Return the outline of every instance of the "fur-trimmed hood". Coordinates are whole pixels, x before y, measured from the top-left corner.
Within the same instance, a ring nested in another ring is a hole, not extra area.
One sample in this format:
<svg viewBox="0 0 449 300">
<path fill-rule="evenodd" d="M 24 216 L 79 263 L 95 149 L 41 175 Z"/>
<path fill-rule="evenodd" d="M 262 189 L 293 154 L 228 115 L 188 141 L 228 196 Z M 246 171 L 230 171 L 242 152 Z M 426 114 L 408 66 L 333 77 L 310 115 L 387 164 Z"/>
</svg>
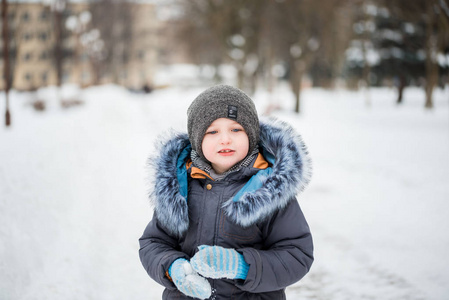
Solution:
<svg viewBox="0 0 449 300">
<path fill-rule="evenodd" d="M 224 201 L 223 208 L 228 218 L 235 223 L 245 227 L 255 224 L 283 208 L 300 192 L 307 186 L 311 176 L 311 161 L 306 147 L 301 138 L 290 125 L 282 121 L 271 118 L 260 120 L 260 145 L 262 154 L 272 166 L 267 169 L 259 171 L 237 194 L 234 198 Z M 160 224 L 171 234 L 178 237 L 183 236 L 189 226 L 187 190 L 187 172 L 185 166 L 186 161 L 190 156 L 191 148 L 187 133 L 172 133 L 159 142 L 157 151 L 158 157 L 149 157 L 149 163 L 155 172 L 153 176 L 154 180 L 150 197 L 155 209 L 155 214 Z"/>
</svg>

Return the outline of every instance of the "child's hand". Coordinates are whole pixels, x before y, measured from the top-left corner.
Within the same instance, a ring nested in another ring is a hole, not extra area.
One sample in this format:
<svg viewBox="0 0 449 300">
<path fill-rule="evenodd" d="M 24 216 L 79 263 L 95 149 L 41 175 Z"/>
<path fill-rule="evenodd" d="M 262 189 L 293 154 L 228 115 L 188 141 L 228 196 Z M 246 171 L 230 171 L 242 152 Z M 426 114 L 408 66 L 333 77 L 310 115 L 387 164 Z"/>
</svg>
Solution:
<svg viewBox="0 0 449 300">
<path fill-rule="evenodd" d="M 249 266 L 245 261 L 243 255 L 232 249 L 228 249 L 218 246 L 209 246 L 203 245 L 199 247 L 200 251 L 195 254 L 191 260 L 191 264 L 194 270 L 205 277 L 217 279 L 217 278 L 240 279 L 246 279 L 249 268 Z"/>
<path fill-rule="evenodd" d="M 210 297 L 211 293 L 211 287 L 208 281 L 204 278 L 198 275 L 192 268 L 190 264 L 187 260 L 183 258 L 179 258 L 172 263 L 170 267 L 168 272 L 178 290 L 184 294 L 188 296 L 200 299 L 206 299 Z"/>
</svg>

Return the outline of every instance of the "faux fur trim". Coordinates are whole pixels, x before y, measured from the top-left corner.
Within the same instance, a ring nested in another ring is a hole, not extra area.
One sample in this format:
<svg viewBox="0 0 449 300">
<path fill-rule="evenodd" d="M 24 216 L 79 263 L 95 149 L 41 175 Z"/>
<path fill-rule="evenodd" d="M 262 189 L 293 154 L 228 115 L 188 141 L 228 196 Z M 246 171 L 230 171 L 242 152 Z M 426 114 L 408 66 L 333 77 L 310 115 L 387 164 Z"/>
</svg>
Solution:
<svg viewBox="0 0 449 300">
<path fill-rule="evenodd" d="M 246 227 L 257 223 L 268 217 L 277 211 L 287 206 L 290 201 L 294 200 L 296 195 L 306 187 L 310 180 L 312 171 L 310 158 L 306 147 L 300 135 L 288 124 L 282 121 L 275 119 L 261 120 L 260 133 L 260 146 L 275 157 L 275 164 L 272 166 L 273 172 L 263 180 L 262 187 L 254 192 L 243 194 L 239 201 L 227 200 L 223 206 L 229 219 L 242 226 Z"/>
<path fill-rule="evenodd" d="M 150 192 L 150 199 L 154 207 L 155 214 L 160 224 L 171 234 L 177 237 L 182 236 L 187 230 L 189 225 L 187 201 L 181 194 L 179 190 L 179 184 L 177 176 L 177 160 L 180 153 L 190 144 L 187 133 L 176 133 L 172 131 L 164 137 L 161 136 L 156 143 L 156 152 L 158 156 L 149 158 L 148 163 L 155 174 L 151 175 L 153 180 L 152 189 Z"/>
<path fill-rule="evenodd" d="M 253 192 L 244 193 L 238 201 L 228 200 L 224 203 L 223 207 L 229 219 L 238 224 L 245 227 L 258 223 L 284 207 L 291 201 L 295 200 L 295 196 L 305 188 L 310 180 L 312 171 L 310 158 L 306 147 L 301 137 L 288 123 L 275 119 L 260 119 L 260 146 L 275 157 L 275 161 L 272 167 L 273 172 L 262 180 L 263 184 L 261 188 Z M 179 184 L 177 176 L 177 159 L 182 150 L 189 145 L 188 134 L 171 133 L 169 137 L 159 144 L 157 157 L 149 159 L 149 163 L 155 168 L 154 181 L 154 188 L 150 196 L 153 203 L 158 220 L 165 230 L 178 237 L 182 236 L 187 230 L 189 225 L 187 200 L 179 193 Z"/>
</svg>

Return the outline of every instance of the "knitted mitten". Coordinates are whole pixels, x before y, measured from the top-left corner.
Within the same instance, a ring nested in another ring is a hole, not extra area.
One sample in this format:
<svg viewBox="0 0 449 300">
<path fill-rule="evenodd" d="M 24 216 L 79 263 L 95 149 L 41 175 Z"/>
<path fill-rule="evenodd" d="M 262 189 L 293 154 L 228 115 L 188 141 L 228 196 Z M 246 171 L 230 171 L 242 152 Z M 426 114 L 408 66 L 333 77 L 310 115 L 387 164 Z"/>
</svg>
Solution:
<svg viewBox="0 0 449 300">
<path fill-rule="evenodd" d="M 197 252 L 191 260 L 191 264 L 194 270 L 205 277 L 217 279 L 219 278 L 238 279 L 246 279 L 249 268 L 249 266 L 245 261 L 243 255 L 232 249 L 228 249 L 218 246 L 209 246 L 203 245 L 199 247 L 199 252 Z"/>
<path fill-rule="evenodd" d="M 192 269 L 191 264 L 187 260 L 183 258 L 179 258 L 173 262 L 169 268 L 168 272 L 175 285 L 179 291 L 188 296 L 200 299 L 206 299 L 210 297 L 211 293 L 211 287 L 207 279 L 200 276 Z"/>
</svg>

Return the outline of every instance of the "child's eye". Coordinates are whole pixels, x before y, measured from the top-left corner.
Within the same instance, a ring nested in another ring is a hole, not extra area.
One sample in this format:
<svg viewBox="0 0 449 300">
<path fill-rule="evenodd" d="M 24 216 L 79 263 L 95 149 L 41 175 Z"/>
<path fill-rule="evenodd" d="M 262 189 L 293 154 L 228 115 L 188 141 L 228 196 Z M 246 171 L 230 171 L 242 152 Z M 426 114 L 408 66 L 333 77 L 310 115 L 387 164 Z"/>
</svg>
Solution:
<svg viewBox="0 0 449 300">
<path fill-rule="evenodd" d="M 206 134 L 215 134 L 219 132 L 217 130 L 214 130 L 206 132 Z"/>
<path fill-rule="evenodd" d="M 233 132 L 238 132 L 243 131 L 243 129 L 237 128 L 235 129 L 230 130 Z"/>
</svg>

